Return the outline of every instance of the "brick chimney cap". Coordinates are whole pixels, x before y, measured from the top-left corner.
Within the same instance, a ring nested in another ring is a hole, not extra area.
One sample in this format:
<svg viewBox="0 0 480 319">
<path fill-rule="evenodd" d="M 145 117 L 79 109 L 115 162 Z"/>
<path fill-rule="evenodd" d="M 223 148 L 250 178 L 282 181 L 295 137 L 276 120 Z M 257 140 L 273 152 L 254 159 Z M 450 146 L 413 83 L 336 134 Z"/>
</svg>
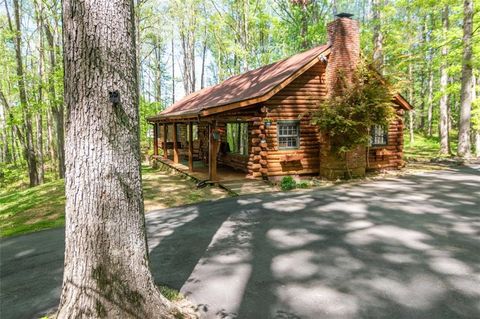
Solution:
<svg viewBox="0 0 480 319">
<path fill-rule="evenodd" d="M 350 18 L 354 16 L 354 14 L 342 12 L 343 13 L 339 13 L 335 15 L 336 17 L 341 18 Z"/>
</svg>

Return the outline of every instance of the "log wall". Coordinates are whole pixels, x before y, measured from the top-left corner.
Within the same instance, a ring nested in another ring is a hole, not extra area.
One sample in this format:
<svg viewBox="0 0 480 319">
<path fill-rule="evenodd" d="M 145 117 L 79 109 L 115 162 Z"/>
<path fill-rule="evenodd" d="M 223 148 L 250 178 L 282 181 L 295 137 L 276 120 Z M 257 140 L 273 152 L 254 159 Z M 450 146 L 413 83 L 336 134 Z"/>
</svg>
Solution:
<svg viewBox="0 0 480 319">
<path fill-rule="evenodd" d="M 404 166 L 403 155 L 403 131 L 404 127 L 403 120 L 404 110 L 397 106 L 396 108 L 397 118 L 389 125 L 388 132 L 388 144 L 385 146 L 369 147 L 368 153 L 367 170 L 398 169 Z"/>
<path fill-rule="evenodd" d="M 309 113 L 316 110 L 318 105 L 327 96 L 327 90 L 325 82 L 325 66 L 320 61 L 264 103 L 255 105 L 247 109 L 223 113 L 203 119 L 198 125 L 198 140 L 194 143 L 196 159 L 202 160 L 208 165 L 208 127 L 211 123 L 219 130 L 221 141 L 226 143 L 226 122 L 249 122 L 249 156 L 229 153 L 222 153 L 220 146 L 217 159 L 219 164 L 231 167 L 248 173 L 250 177 L 262 177 L 266 178 L 285 175 L 318 175 L 321 167 L 320 159 L 321 137 L 317 127 L 310 125 L 310 118 Z M 368 170 L 395 169 L 403 167 L 403 109 L 397 106 L 397 119 L 390 124 L 388 134 L 388 145 L 368 148 L 367 165 Z M 277 122 L 283 120 L 299 120 L 300 137 L 298 149 L 283 150 L 279 149 L 277 134 Z M 181 125 L 180 140 L 183 145 L 186 140 L 186 129 Z M 265 118 L 273 120 L 270 126 L 265 125 Z M 265 106 L 267 110 L 266 114 L 261 111 Z"/>
<path fill-rule="evenodd" d="M 288 85 L 263 104 L 270 110 L 265 116 L 273 120 L 271 126 L 265 129 L 267 145 L 266 150 L 266 174 L 270 176 L 285 175 L 318 174 L 319 170 L 319 159 L 320 137 L 317 127 L 310 125 L 310 117 L 308 113 L 315 110 L 320 102 L 326 97 L 325 72 L 325 67 L 323 63 L 319 62 Z M 300 148 L 293 150 L 280 150 L 278 146 L 277 131 L 277 121 L 284 120 L 299 120 L 300 116 Z M 285 161 L 287 155 L 294 155 L 299 160 Z"/>
</svg>

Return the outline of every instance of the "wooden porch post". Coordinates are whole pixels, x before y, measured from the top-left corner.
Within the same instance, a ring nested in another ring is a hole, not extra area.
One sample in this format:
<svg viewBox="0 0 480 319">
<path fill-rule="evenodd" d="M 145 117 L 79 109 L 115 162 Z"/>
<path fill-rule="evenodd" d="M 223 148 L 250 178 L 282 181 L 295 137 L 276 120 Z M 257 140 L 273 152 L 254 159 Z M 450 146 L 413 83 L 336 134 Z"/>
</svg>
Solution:
<svg viewBox="0 0 480 319">
<path fill-rule="evenodd" d="M 164 159 L 168 159 L 167 139 L 167 123 L 164 123 L 163 126 L 163 157 Z"/>
<path fill-rule="evenodd" d="M 189 171 L 192 172 L 193 172 L 193 122 L 190 122 L 188 125 L 188 154 L 189 158 L 188 161 Z"/>
<path fill-rule="evenodd" d="M 210 123 L 209 128 L 209 180 L 214 181 L 217 179 L 217 157 L 216 146 L 216 142 L 214 139 L 213 134 L 215 129 L 215 125 Z"/>
<path fill-rule="evenodd" d="M 153 140 L 154 155 L 155 157 L 158 156 L 158 123 L 154 123 L 153 126 L 153 134 L 154 142 Z"/>
<path fill-rule="evenodd" d="M 174 163 L 179 163 L 179 156 L 177 140 L 177 123 L 174 123 L 173 126 L 173 159 Z"/>
</svg>

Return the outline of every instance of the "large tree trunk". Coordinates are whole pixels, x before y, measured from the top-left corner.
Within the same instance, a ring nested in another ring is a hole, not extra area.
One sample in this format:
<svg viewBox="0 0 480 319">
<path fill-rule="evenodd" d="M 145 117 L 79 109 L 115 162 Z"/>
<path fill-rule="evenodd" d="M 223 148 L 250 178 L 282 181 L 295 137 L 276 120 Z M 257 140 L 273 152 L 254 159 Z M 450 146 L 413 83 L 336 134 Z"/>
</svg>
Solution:
<svg viewBox="0 0 480 319">
<path fill-rule="evenodd" d="M 18 0 L 13 0 L 14 8 L 14 12 L 15 28 L 14 30 L 9 17 L 9 25 L 11 30 L 15 35 L 15 45 L 16 69 L 20 101 L 20 104 L 22 108 L 23 116 L 23 139 L 22 143 L 24 151 L 24 155 L 26 159 L 29 173 L 29 183 L 30 187 L 38 185 L 39 181 L 37 167 L 37 162 L 34 148 L 32 122 L 31 113 L 28 104 L 25 86 L 24 74 L 22 57 L 21 36 L 20 9 Z M 9 16 L 7 3 L 5 3 L 8 17 Z"/>
<path fill-rule="evenodd" d="M 440 154 L 447 155 L 445 154 L 450 154 L 449 140 L 448 119 L 448 97 L 447 88 L 448 82 L 447 63 L 446 61 L 448 53 L 447 44 L 444 44 L 442 48 L 442 62 L 440 68 L 440 90 L 442 94 L 440 101 L 440 122 L 439 126 L 440 144 Z M 443 28 L 444 40 L 446 39 L 446 34 L 448 30 L 449 24 L 449 9 L 446 5 L 442 11 L 442 24 Z"/>
<path fill-rule="evenodd" d="M 111 318 L 172 318 L 170 304 L 160 293 L 149 270 L 140 168 L 139 125 L 139 101 L 137 80 L 133 4 L 131 0 L 113 2 L 108 0 L 85 1 L 65 0 L 63 4 L 65 87 L 65 101 L 67 108 L 66 144 L 66 230 L 64 276 L 58 318 L 102 317 Z"/>
<path fill-rule="evenodd" d="M 470 135 L 470 123 L 472 100 L 473 79 L 472 74 L 473 74 L 472 67 L 472 47 L 473 13 L 473 0 L 464 0 L 463 46 L 462 73 L 461 96 L 460 117 L 459 124 L 458 147 L 458 155 L 462 157 L 469 157 L 471 152 Z"/>
</svg>

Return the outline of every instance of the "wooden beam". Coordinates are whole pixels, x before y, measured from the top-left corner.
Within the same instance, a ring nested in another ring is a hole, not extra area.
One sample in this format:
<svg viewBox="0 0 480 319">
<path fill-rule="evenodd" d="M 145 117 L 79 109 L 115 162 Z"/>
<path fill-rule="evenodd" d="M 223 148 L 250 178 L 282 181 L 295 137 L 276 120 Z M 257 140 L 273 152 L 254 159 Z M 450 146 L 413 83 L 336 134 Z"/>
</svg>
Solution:
<svg viewBox="0 0 480 319">
<path fill-rule="evenodd" d="M 191 121 L 188 125 L 188 157 L 189 155 L 188 161 L 189 171 L 192 172 L 193 172 L 193 124 Z"/>
<path fill-rule="evenodd" d="M 179 155 L 177 139 L 178 139 L 177 132 L 177 123 L 174 123 L 173 126 L 173 159 L 174 163 L 179 163 Z"/>
<path fill-rule="evenodd" d="M 154 139 L 153 144 L 154 152 L 154 156 L 158 156 L 158 125 L 159 124 L 155 123 L 153 125 L 153 137 Z"/>
<path fill-rule="evenodd" d="M 165 122 L 163 125 L 163 157 L 164 159 L 168 159 L 167 139 L 167 133 L 168 133 L 167 129 L 167 125 Z"/>
</svg>

